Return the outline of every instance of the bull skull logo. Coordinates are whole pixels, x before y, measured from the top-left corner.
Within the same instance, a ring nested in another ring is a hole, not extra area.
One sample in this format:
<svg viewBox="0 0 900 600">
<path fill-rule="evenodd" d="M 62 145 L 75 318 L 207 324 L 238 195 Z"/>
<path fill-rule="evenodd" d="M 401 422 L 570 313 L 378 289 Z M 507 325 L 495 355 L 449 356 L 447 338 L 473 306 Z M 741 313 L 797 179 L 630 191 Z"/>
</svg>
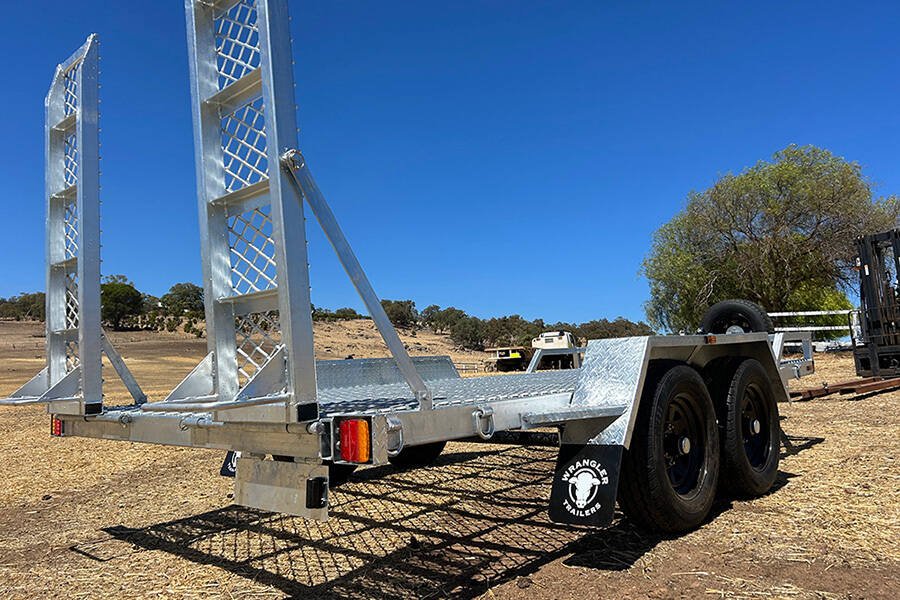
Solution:
<svg viewBox="0 0 900 600">
<path fill-rule="evenodd" d="M 578 509 L 584 509 L 595 497 L 602 482 L 595 470 L 588 466 L 578 470 L 568 478 L 567 482 L 569 485 L 569 494 L 570 498 Z"/>
</svg>

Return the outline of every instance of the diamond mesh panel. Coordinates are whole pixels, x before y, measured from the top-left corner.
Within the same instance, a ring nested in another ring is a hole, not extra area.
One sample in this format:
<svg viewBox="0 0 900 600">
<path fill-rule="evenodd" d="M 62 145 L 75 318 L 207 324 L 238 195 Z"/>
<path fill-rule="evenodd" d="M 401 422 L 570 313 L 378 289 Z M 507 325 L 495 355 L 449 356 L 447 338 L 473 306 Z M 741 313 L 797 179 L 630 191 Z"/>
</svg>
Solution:
<svg viewBox="0 0 900 600">
<path fill-rule="evenodd" d="M 75 112 L 78 106 L 77 102 L 78 98 L 77 91 L 77 76 L 80 66 L 80 62 L 64 73 L 64 115 L 67 116 Z"/>
<path fill-rule="evenodd" d="M 65 137 L 64 144 L 64 169 L 65 173 L 64 178 L 66 188 L 77 183 L 77 155 L 76 138 L 75 133 Z"/>
<path fill-rule="evenodd" d="M 237 294 L 241 294 L 270 289 L 276 287 L 276 266 L 274 255 L 273 224 L 270 216 L 271 206 L 267 205 L 228 219 L 233 291 Z"/>
<path fill-rule="evenodd" d="M 277 310 L 263 313 L 253 313 L 239 317 L 235 319 L 237 360 L 240 386 L 244 384 L 278 348 L 281 344 L 281 334 Z"/>
<path fill-rule="evenodd" d="M 254 0 L 242 0 L 215 20 L 218 84 L 220 90 L 242 77 L 260 66 L 259 37 L 256 6 Z"/>
<path fill-rule="evenodd" d="M 78 293 L 77 273 L 67 273 L 65 280 L 65 317 L 66 329 L 76 329 L 78 325 L 79 306 Z"/>
<path fill-rule="evenodd" d="M 224 117 L 221 122 L 226 191 L 231 192 L 259 181 L 267 177 L 268 169 L 266 154 L 266 137 L 262 98 L 260 97 Z"/>
<path fill-rule="evenodd" d="M 68 341 L 66 344 L 66 370 L 67 372 L 71 371 L 79 365 L 79 350 L 77 341 Z"/>
<path fill-rule="evenodd" d="M 77 204 L 74 202 L 65 206 L 65 222 L 64 226 L 65 242 L 65 258 L 67 259 L 76 256 L 78 252 L 78 225 Z"/>
</svg>

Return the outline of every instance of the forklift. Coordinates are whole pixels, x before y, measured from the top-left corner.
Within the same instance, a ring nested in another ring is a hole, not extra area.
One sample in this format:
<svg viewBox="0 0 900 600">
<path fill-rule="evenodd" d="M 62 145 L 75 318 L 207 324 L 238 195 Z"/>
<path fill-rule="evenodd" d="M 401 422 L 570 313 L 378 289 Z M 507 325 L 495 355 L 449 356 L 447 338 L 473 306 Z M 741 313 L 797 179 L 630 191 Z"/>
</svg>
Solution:
<svg viewBox="0 0 900 600">
<path fill-rule="evenodd" d="M 851 336 L 856 373 L 862 377 L 900 377 L 900 303 L 898 299 L 898 274 L 900 270 L 900 228 L 882 233 L 857 237 L 858 261 L 857 269 L 860 275 L 860 310 L 851 312 Z"/>
</svg>

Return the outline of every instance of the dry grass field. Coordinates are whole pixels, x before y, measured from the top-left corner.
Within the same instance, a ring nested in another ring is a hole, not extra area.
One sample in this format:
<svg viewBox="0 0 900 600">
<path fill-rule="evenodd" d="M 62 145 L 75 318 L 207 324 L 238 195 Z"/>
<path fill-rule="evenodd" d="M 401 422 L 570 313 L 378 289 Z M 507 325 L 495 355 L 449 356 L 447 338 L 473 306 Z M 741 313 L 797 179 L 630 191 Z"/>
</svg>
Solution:
<svg viewBox="0 0 900 600">
<path fill-rule="evenodd" d="M 546 513 L 555 454 L 552 448 L 453 443 L 433 467 L 405 473 L 383 466 L 358 471 L 346 485 L 334 491 L 330 521 L 323 523 L 231 506 L 231 481 L 218 476 L 222 452 L 48 436 L 49 420 L 41 407 L 0 410 L 0 597 L 5 598 L 439 598 L 657 598 L 897 599 L 900 589 L 900 392 L 863 396 L 836 396 L 780 407 L 788 442 L 774 491 L 754 501 L 718 500 L 709 522 L 690 534 L 670 538 L 645 534 L 620 517 L 609 529 L 593 530 L 550 523 Z M 206 353 L 205 341 L 174 334 L 114 333 L 113 340 L 152 400 L 162 398 Z M 0 329 L 0 396 L 9 394 L 44 365 L 39 325 L 1 322 Z M 317 350 L 322 358 L 384 356 L 370 322 L 317 325 Z M 800 387 L 853 377 L 852 359 L 843 355 L 817 356 L 818 374 L 796 384 Z M 402 336 L 414 354 L 447 354 L 450 348 L 443 335 Z M 125 401 L 124 391 L 107 368 L 109 402 Z M 453 353 L 456 362 L 481 361 L 479 353 Z"/>
</svg>

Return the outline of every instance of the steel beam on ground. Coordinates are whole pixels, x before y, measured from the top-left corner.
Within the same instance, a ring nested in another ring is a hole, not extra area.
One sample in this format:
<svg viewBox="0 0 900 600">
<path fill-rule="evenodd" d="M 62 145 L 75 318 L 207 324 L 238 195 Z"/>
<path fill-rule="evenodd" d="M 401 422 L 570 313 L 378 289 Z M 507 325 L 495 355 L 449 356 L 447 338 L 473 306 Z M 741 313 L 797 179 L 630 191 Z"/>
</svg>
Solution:
<svg viewBox="0 0 900 600">
<path fill-rule="evenodd" d="M 877 377 L 875 378 L 868 378 L 842 382 L 833 384 L 825 384 L 821 387 L 794 391 L 790 393 L 792 398 L 808 399 L 830 395 L 838 392 L 843 389 L 856 387 L 867 384 L 882 381 L 884 378 Z"/>
<path fill-rule="evenodd" d="M 900 378 L 893 378 L 881 381 L 854 386 L 841 389 L 840 392 L 842 395 L 851 394 L 862 394 L 879 391 L 885 391 L 900 388 Z"/>
</svg>

